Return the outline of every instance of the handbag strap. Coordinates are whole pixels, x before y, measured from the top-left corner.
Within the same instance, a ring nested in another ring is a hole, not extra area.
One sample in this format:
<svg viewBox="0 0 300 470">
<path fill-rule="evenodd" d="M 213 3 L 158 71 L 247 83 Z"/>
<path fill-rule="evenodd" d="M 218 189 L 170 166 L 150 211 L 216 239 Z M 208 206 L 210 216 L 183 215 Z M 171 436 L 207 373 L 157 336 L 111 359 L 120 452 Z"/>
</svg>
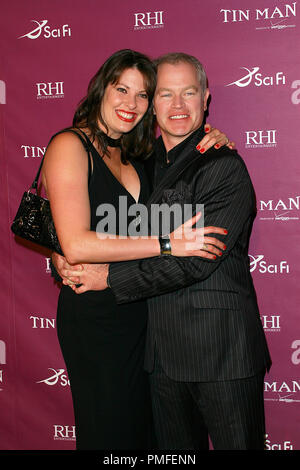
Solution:
<svg viewBox="0 0 300 470">
<path fill-rule="evenodd" d="M 67 128 L 58 132 L 52 136 L 48 144 L 47 149 L 53 138 L 62 133 L 67 132 L 72 132 L 77 135 L 80 139 L 88 155 L 88 182 L 89 182 L 91 174 L 91 168 L 90 147 L 90 143 L 88 138 L 86 134 L 82 131 L 78 129 L 78 131 L 71 128 Z M 45 150 L 45 153 L 42 158 L 41 162 L 34 180 L 30 188 L 31 189 L 33 189 L 37 191 L 38 186 L 38 182 L 45 156 L 46 152 Z"/>
</svg>

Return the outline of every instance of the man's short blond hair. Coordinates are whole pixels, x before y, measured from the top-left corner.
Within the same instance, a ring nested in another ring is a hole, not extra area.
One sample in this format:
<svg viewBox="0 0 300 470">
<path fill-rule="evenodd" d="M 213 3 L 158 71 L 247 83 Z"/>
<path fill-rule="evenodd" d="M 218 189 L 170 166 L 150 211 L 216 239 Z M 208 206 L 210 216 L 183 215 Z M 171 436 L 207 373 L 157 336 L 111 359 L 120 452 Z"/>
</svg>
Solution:
<svg viewBox="0 0 300 470">
<path fill-rule="evenodd" d="M 207 76 L 203 66 L 197 58 L 191 55 L 185 53 L 179 52 L 172 52 L 174 53 L 169 53 L 159 56 L 154 62 L 157 69 L 159 65 L 168 64 L 175 65 L 181 62 L 190 64 L 195 67 L 201 88 L 204 95 L 208 85 Z"/>
</svg>

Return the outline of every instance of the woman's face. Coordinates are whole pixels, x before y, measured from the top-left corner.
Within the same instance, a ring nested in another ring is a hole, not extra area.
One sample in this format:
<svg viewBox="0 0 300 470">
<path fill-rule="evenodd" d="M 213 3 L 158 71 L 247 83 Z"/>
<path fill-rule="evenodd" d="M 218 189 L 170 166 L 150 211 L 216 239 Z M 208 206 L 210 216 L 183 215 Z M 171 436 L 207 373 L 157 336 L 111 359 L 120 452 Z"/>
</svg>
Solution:
<svg viewBox="0 0 300 470">
<path fill-rule="evenodd" d="M 114 84 L 108 84 L 105 91 L 101 106 L 101 112 L 103 119 L 107 126 L 108 130 L 108 135 L 113 138 L 118 138 L 124 133 L 130 132 L 138 123 L 142 119 L 148 108 L 148 96 L 145 88 L 144 77 L 136 68 L 128 68 L 120 76 L 118 82 Z"/>
</svg>

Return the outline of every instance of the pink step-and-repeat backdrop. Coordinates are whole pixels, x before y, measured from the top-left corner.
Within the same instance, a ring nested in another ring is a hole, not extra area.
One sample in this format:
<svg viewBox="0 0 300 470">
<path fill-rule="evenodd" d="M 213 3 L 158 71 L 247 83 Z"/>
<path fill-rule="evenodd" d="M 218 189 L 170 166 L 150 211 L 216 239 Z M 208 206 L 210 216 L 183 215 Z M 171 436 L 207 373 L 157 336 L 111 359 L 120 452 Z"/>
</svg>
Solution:
<svg viewBox="0 0 300 470">
<path fill-rule="evenodd" d="M 9 228 L 24 190 L 31 184 L 50 136 L 58 130 L 71 124 L 74 109 L 86 92 L 88 81 L 106 58 L 115 51 L 124 48 L 136 49 L 153 57 L 169 51 L 183 51 L 197 56 L 207 69 L 212 97 L 208 122 L 227 133 L 246 162 L 256 190 L 258 211 L 249 252 L 252 273 L 258 295 L 261 317 L 274 364 L 265 379 L 266 445 L 267 450 L 300 450 L 300 382 L 299 261 L 300 173 L 299 154 L 300 72 L 300 4 L 289 0 L 212 0 L 205 2 L 198 0 L 136 0 L 111 2 L 88 0 L 12 0 L 1 4 L 0 27 L 1 54 L 0 61 L 1 240 L 0 338 L 0 449 L 70 450 L 75 448 L 75 430 L 68 377 L 56 336 L 56 306 L 59 289 L 49 274 L 49 253 L 15 239 Z"/>
</svg>

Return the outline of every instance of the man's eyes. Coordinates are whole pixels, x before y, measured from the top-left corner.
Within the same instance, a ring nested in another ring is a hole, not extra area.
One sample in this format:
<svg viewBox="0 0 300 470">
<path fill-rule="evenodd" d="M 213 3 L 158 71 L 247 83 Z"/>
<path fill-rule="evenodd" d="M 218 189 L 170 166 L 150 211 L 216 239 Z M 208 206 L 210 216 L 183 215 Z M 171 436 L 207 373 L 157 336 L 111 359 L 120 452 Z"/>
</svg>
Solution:
<svg viewBox="0 0 300 470">
<path fill-rule="evenodd" d="M 194 91 L 186 91 L 188 92 L 184 92 L 183 96 L 190 97 L 188 96 L 193 96 L 197 93 Z M 173 97 L 171 93 L 162 93 L 161 92 L 160 97 L 167 98 Z"/>
</svg>

